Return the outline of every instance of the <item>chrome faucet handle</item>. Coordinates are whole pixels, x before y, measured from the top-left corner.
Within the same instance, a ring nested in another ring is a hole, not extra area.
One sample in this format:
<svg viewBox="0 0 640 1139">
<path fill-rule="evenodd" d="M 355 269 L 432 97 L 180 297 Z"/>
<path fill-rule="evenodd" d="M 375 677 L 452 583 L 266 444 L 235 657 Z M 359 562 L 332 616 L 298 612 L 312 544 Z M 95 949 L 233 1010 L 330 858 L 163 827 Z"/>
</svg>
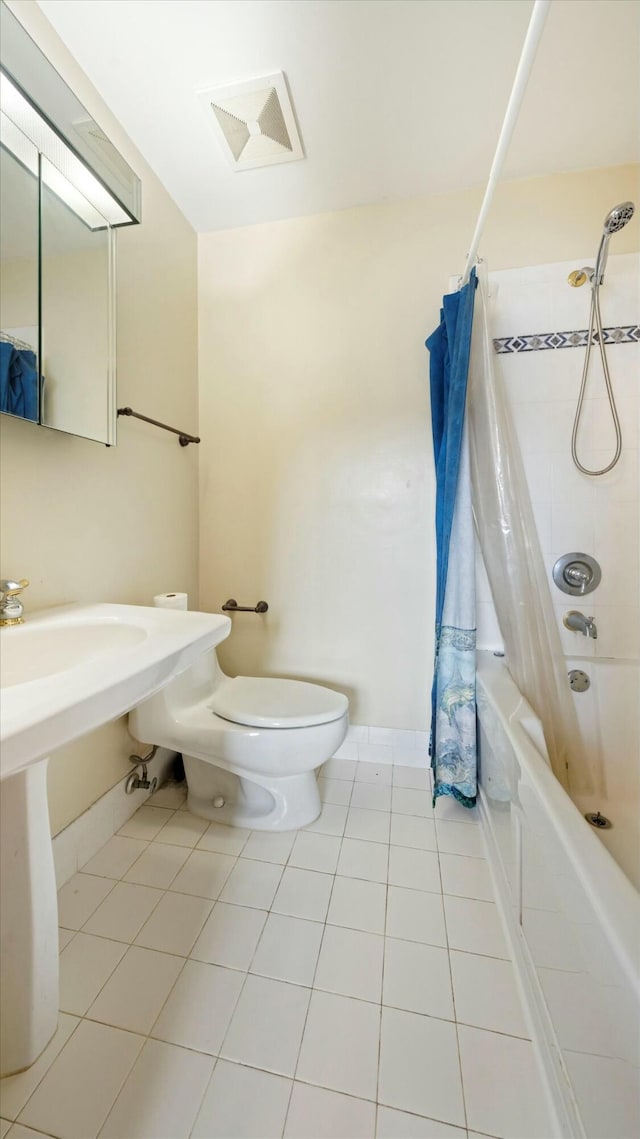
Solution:
<svg viewBox="0 0 640 1139">
<path fill-rule="evenodd" d="M 0 607 L 0 627 L 22 623 L 24 610 L 22 603 L 17 596 L 30 585 L 28 579 L 22 579 L 18 582 L 12 580 L 0 579 L 0 592 L 1 596 Z"/>
</svg>

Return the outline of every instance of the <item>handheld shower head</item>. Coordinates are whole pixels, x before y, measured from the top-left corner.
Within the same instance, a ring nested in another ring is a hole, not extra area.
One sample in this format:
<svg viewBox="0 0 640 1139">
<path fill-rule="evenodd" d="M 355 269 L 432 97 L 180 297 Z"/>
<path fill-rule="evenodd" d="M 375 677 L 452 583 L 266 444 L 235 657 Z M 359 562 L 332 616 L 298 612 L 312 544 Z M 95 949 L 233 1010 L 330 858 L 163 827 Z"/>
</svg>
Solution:
<svg viewBox="0 0 640 1139">
<path fill-rule="evenodd" d="M 602 284 L 608 253 L 609 238 L 624 227 L 633 217 L 635 210 L 634 202 L 626 201 L 612 208 L 605 218 L 603 225 L 603 233 L 598 251 L 593 280 L 596 284 Z"/>
<path fill-rule="evenodd" d="M 603 231 L 605 235 L 610 235 L 617 232 L 625 226 L 633 217 L 635 210 L 634 202 L 626 201 L 613 208 L 607 215 L 603 224 Z"/>
</svg>

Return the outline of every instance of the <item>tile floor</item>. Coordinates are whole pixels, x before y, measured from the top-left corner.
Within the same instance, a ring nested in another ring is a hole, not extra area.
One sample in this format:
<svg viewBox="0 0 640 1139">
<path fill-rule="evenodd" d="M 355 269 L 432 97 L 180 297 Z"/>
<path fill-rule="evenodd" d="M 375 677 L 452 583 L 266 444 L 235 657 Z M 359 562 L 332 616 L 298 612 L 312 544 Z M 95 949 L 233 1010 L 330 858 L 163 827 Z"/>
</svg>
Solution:
<svg viewBox="0 0 640 1139">
<path fill-rule="evenodd" d="M 0 1139 L 189 1139 L 464 1139 L 487 1135 L 510 1139 L 542 1139 L 551 1135 L 539 1076 L 491 888 L 479 827 L 473 815 L 450 800 L 440 802 L 434 819 L 426 771 L 331 759 L 319 775 L 323 812 L 313 825 L 297 833 L 271 835 L 210 824 L 186 812 L 182 787 L 165 786 L 60 890 L 61 1014 L 58 1032 L 45 1053 L 30 1071 L 2 1081 Z"/>
</svg>

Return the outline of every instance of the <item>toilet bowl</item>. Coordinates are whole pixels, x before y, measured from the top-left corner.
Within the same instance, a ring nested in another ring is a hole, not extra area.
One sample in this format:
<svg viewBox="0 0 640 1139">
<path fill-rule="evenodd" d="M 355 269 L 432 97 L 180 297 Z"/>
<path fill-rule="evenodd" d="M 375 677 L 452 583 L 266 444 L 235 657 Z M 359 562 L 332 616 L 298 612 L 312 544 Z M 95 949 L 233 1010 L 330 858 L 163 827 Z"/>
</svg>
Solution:
<svg viewBox="0 0 640 1139">
<path fill-rule="evenodd" d="M 187 809 L 199 816 L 230 825 L 273 831 L 297 829 L 310 823 L 319 815 L 321 807 L 315 772 L 341 745 L 348 729 L 348 702 L 345 696 L 317 684 L 272 678 L 228 677 L 221 671 L 214 648 L 162 690 L 136 707 L 129 715 L 130 730 L 137 740 L 179 751 L 183 756 L 188 790 Z"/>
</svg>

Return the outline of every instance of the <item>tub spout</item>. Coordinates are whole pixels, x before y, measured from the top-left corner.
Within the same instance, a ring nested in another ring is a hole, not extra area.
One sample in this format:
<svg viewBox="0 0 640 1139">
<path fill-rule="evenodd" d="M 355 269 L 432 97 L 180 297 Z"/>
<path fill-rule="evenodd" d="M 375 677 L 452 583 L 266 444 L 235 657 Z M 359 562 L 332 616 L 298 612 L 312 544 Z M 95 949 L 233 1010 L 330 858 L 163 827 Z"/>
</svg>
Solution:
<svg viewBox="0 0 640 1139">
<path fill-rule="evenodd" d="M 581 633 L 591 639 L 597 639 L 597 627 L 594 617 L 588 617 L 578 611 L 573 610 L 567 612 L 563 618 L 563 623 L 566 628 Z"/>
</svg>

